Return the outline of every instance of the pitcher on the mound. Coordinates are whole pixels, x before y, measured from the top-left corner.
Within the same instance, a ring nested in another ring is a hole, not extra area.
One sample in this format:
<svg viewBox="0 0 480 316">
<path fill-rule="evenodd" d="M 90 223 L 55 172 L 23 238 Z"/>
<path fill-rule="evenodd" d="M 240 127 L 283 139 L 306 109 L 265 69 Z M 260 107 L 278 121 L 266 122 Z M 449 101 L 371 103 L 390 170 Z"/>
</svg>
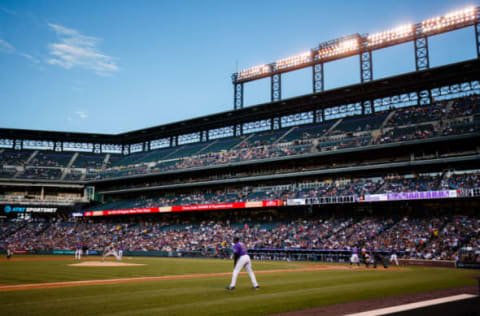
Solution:
<svg viewBox="0 0 480 316">
<path fill-rule="evenodd" d="M 238 275 L 243 267 L 247 271 L 252 282 L 253 288 L 256 290 L 260 288 L 256 280 L 252 267 L 251 261 L 247 251 L 247 249 L 243 243 L 239 242 L 239 238 L 235 236 L 234 241 L 235 245 L 234 246 L 234 269 L 231 284 L 225 289 L 230 290 L 234 290 L 238 276 Z"/>
<path fill-rule="evenodd" d="M 116 248 L 114 243 L 112 243 L 112 244 L 106 247 L 103 254 L 102 261 L 103 262 L 107 256 L 111 256 L 109 255 L 116 256 L 114 257 L 118 260 L 122 260 L 121 259 L 118 254 L 116 250 L 114 249 Z"/>
</svg>

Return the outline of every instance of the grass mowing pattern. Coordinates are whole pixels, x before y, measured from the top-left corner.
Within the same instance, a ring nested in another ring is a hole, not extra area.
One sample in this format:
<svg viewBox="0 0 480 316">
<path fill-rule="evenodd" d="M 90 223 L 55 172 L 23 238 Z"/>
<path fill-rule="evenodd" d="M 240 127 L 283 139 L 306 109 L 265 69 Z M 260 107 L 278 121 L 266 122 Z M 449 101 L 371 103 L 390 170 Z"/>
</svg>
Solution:
<svg viewBox="0 0 480 316">
<path fill-rule="evenodd" d="M 4 261 L 0 262 L 0 284 L 11 285 L 16 284 L 37 283 L 71 281 L 86 280 L 101 280 L 106 279 L 174 275 L 197 274 L 207 273 L 230 272 L 233 270 L 233 260 L 221 260 L 170 258 L 140 258 L 124 259 L 123 262 L 128 263 L 136 263 L 145 264 L 144 266 L 132 267 L 76 267 L 68 265 L 83 262 L 72 259 L 63 258 L 67 260 L 33 261 Z M 289 269 L 296 268 L 296 264 L 287 265 L 283 263 L 265 261 L 256 264 L 255 270 Z M 23 258 L 35 258 L 31 255 Z M 41 256 L 36 256 L 39 258 L 46 258 Z M 18 256 L 15 258 L 22 258 Z"/>
<path fill-rule="evenodd" d="M 257 275 L 261 287 L 259 291 L 252 290 L 248 276 L 240 276 L 237 285 L 237 289 L 230 292 L 223 288 L 230 283 L 230 277 L 214 277 L 206 279 L 188 279 L 155 281 L 35 290 L 0 292 L 1 314 L 28 315 L 149 315 L 153 314 L 180 315 L 236 315 L 243 314 L 260 315 L 353 301 L 452 287 L 477 284 L 473 277 L 479 271 L 448 269 L 422 268 L 412 268 L 407 271 L 386 271 L 381 268 L 376 270 L 364 271 L 331 271 L 297 272 Z M 231 260 L 136 258 L 125 262 L 148 264 L 144 266 L 115 268 L 71 267 L 67 265 L 75 261 L 32 261 L 0 262 L 0 283 L 9 284 L 118 278 L 203 273 L 232 272 L 233 266 Z M 268 262 L 253 262 L 254 270 L 291 269 L 296 263 Z"/>
</svg>

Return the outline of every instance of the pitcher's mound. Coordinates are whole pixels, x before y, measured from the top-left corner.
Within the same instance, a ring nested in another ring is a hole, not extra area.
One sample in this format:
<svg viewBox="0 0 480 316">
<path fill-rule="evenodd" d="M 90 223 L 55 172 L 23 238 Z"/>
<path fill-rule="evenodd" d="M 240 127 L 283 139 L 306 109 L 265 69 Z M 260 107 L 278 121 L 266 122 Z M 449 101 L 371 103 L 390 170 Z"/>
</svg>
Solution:
<svg viewBox="0 0 480 316">
<path fill-rule="evenodd" d="M 103 261 L 86 261 L 84 262 L 73 264 L 68 265 L 70 266 L 91 267 L 115 267 L 134 266 L 142 266 L 146 264 L 125 263 L 121 262 L 109 261 L 101 262 Z"/>
</svg>

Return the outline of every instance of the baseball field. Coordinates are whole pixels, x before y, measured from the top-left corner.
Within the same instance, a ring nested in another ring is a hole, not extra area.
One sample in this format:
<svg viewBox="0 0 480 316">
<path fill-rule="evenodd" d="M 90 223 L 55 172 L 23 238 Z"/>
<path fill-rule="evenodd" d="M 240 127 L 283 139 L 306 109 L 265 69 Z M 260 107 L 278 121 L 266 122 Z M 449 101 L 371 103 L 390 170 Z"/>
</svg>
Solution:
<svg viewBox="0 0 480 316">
<path fill-rule="evenodd" d="M 365 302 L 382 298 L 399 297 L 416 293 L 463 287 L 472 287 L 477 284 L 478 270 L 412 267 L 365 269 L 351 268 L 347 265 L 293 262 L 253 261 L 253 267 L 260 286 L 260 290 L 253 290 L 248 276 L 243 273 L 239 278 L 236 289 L 230 292 L 224 289 L 230 282 L 233 265 L 231 260 L 155 258 L 127 257 L 119 264 L 113 260 L 103 262 L 94 257 L 79 261 L 67 256 L 16 256 L 10 260 L 0 259 L 0 315 L 149 315 L 153 314 L 174 315 L 265 315 L 360 301 Z"/>
</svg>

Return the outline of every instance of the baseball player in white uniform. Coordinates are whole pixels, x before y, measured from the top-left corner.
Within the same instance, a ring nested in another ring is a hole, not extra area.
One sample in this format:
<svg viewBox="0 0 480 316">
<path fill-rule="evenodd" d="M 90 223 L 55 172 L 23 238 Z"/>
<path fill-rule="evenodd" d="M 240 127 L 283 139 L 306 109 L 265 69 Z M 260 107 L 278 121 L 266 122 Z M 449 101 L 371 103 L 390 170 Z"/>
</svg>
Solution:
<svg viewBox="0 0 480 316">
<path fill-rule="evenodd" d="M 118 253 L 115 248 L 116 248 L 114 243 L 112 243 L 112 244 L 106 247 L 104 251 L 103 257 L 102 258 L 102 262 L 104 261 L 106 257 L 112 255 L 113 257 L 114 255 L 116 259 L 120 261 L 121 259 L 118 254 Z"/>
<path fill-rule="evenodd" d="M 243 267 L 248 273 L 252 283 L 253 287 L 256 290 L 260 288 L 256 280 L 252 267 L 250 258 L 248 254 L 247 249 L 243 243 L 239 242 L 239 238 L 235 236 L 234 241 L 235 245 L 234 246 L 234 269 L 231 284 L 225 289 L 230 290 L 234 290 L 238 276 L 238 275 Z"/>
<path fill-rule="evenodd" d="M 358 249 L 357 247 L 353 247 L 351 251 L 352 255 L 351 253 L 350 262 L 350 266 L 355 263 L 358 266 L 360 266 L 360 262 L 358 254 Z"/>
<path fill-rule="evenodd" d="M 13 246 L 9 245 L 7 247 L 7 258 L 8 260 L 13 256 L 14 250 Z"/>
<path fill-rule="evenodd" d="M 390 262 L 395 262 L 396 266 L 399 266 L 399 261 L 398 263 L 397 255 L 395 250 L 392 250 L 390 258 Z"/>
</svg>

